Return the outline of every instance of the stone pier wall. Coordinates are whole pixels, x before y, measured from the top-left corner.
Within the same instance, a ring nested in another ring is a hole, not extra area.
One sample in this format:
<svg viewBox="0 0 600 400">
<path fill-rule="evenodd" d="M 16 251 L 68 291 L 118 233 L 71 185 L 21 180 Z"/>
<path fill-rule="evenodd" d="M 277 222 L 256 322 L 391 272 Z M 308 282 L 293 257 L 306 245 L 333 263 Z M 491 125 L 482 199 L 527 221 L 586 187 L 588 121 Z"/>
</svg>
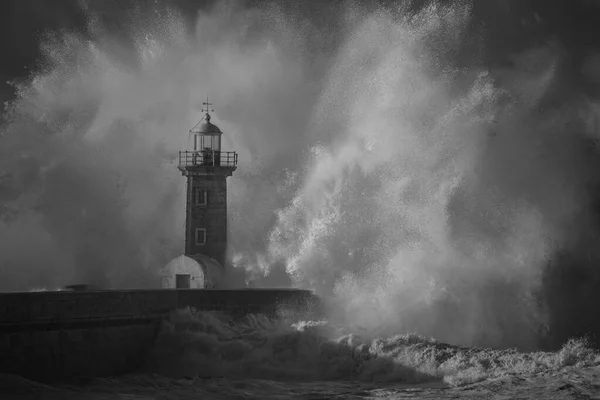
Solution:
<svg viewBox="0 0 600 400">
<path fill-rule="evenodd" d="M 16 374 L 39 381 L 70 381 L 119 374 L 133 371 L 144 363 L 147 352 L 151 349 L 162 319 L 172 311 L 179 308 L 192 307 L 198 310 L 217 311 L 238 315 L 260 313 L 273 316 L 283 309 L 302 310 L 307 307 L 314 307 L 319 300 L 308 291 L 294 290 L 271 290 L 250 289 L 246 290 L 165 290 L 129 291 L 50 292 L 0 294 L 0 373 Z"/>
</svg>

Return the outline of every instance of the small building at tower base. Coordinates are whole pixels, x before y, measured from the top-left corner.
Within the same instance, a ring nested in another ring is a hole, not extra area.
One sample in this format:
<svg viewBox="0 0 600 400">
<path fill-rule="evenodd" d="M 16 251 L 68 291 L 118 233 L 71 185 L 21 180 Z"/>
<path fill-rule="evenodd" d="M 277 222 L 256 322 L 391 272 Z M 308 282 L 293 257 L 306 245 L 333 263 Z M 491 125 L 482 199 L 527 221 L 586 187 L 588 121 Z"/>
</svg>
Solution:
<svg viewBox="0 0 600 400">
<path fill-rule="evenodd" d="M 164 289 L 199 289 L 218 288 L 223 279 L 223 267 L 215 260 L 203 254 L 198 254 L 190 256 L 182 255 L 172 260 L 163 268 L 159 272 L 161 279 L 161 287 Z"/>
</svg>

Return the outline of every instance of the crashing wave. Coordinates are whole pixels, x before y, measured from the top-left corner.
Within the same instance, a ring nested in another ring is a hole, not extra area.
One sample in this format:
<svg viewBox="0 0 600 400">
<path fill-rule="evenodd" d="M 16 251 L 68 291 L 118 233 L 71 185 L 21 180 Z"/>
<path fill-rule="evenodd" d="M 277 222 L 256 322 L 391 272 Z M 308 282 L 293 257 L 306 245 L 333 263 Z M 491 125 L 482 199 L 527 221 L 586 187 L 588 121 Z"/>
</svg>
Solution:
<svg viewBox="0 0 600 400">
<path fill-rule="evenodd" d="M 454 346 L 415 334 L 402 334 L 378 337 L 370 334 L 355 334 L 359 329 L 332 325 L 326 321 L 312 321 L 276 320 L 259 315 L 249 315 L 239 320 L 218 313 L 198 312 L 188 308 L 174 312 L 164 322 L 144 371 L 175 378 L 188 377 L 264 379 L 289 381 L 356 380 L 370 382 L 420 383 L 441 381 L 453 386 L 457 386 L 515 374 L 530 374 L 561 369 L 567 366 L 585 367 L 600 364 L 600 353 L 590 348 L 585 339 L 571 340 L 557 352 L 536 352 L 524 353 L 513 350 L 503 350 Z"/>
</svg>

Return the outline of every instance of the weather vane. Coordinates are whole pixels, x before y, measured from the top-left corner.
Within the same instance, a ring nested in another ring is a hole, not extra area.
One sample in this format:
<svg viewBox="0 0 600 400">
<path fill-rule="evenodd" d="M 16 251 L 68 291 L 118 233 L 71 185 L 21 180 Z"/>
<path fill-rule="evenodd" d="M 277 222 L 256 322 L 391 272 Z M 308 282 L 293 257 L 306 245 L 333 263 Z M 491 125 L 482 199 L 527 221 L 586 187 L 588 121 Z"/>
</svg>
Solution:
<svg viewBox="0 0 600 400">
<path fill-rule="evenodd" d="M 207 101 L 202 103 L 203 107 L 202 106 L 202 112 L 205 112 L 207 121 L 210 121 L 210 116 L 209 112 L 215 112 L 213 111 L 215 110 L 208 107 L 213 105 L 209 102 L 208 95 L 206 100 Z M 205 109 L 204 107 L 205 105 L 206 107 Z"/>
</svg>

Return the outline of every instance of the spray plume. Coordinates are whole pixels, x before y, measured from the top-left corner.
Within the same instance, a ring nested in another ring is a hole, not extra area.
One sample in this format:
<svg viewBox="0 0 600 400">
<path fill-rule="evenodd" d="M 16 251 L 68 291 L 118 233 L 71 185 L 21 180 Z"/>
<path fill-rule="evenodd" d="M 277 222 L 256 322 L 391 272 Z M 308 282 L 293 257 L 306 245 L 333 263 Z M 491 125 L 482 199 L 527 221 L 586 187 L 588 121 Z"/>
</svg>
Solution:
<svg viewBox="0 0 600 400">
<path fill-rule="evenodd" d="M 563 49 L 552 41 L 512 56 L 514 67 L 488 66 L 483 29 L 474 28 L 472 7 L 467 1 L 444 6 L 433 1 L 415 11 L 405 4 L 385 8 L 371 5 L 312 5 L 310 19 L 304 7 L 267 4 L 249 6 L 224 1 L 199 14 L 193 23 L 174 9 L 161 5 L 133 7 L 121 29 L 111 34 L 88 3 L 84 8 L 89 17 L 87 33 L 47 34 L 42 41 L 43 63 L 27 81 L 17 84 L 17 97 L 8 105 L 0 139 L 0 195 L 5 208 L 0 229 L 0 289 L 7 290 L 60 286 L 77 281 L 115 288 L 153 286 L 155 271 L 183 250 L 183 181 L 173 163 L 177 151 L 187 145 L 187 130 L 199 120 L 202 101 L 208 93 L 217 110 L 214 120 L 225 133 L 223 147 L 240 152 L 240 167 L 230 182 L 230 257 L 233 267 L 230 286 L 253 280 L 256 285 L 312 287 L 329 302 L 332 318 L 376 332 L 415 331 L 457 343 L 537 347 L 540 326 L 548 322 L 549 312 L 536 295 L 544 290 L 544 269 L 557 253 L 579 246 L 580 239 L 596 229 L 591 216 L 589 188 L 594 181 L 595 157 L 587 142 L 595 133 L 589 122 L 595 106 L 585 97 L 566 93 L 560 76 Z"/>
</svg>

